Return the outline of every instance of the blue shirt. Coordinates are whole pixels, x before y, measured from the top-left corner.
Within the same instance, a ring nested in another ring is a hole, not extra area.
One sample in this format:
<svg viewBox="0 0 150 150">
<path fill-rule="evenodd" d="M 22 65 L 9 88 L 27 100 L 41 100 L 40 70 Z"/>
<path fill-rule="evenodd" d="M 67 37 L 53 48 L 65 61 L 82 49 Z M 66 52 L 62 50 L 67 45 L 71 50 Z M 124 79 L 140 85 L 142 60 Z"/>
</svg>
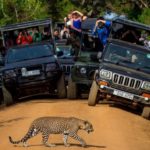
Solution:
<svg viewBox="0 0 150 150">
<path fill-rule="evenodd" d="M 97 34 L 99 39 L 103 45 L 104 46 L 105 46 L 107 42 L 107 38 L 109 37 L 110 31 L 111 22 L 110 21 L 106 21 L 104 26 L 101 28 L 96 28 L 95 32 L 92 34 L 96 35 Z"/>
<path fill-rule="evenodd" d="M 81 20 L 73 20 L 73 26 L 78 29 L 81 29 Z"/>
</svg>

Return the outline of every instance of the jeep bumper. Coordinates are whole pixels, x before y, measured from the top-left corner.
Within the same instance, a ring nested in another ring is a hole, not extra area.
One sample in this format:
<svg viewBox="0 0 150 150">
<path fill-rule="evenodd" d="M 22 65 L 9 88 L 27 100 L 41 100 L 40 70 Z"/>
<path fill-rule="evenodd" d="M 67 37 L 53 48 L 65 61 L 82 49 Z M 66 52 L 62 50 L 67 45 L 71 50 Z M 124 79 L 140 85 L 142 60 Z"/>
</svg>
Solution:
<svg viewBox="0 0 150 150">
<path fill-rule="evenodd" d="M 119 100 L 121 100 L 123 101 L 121 102 L 126 102 L 124 101 L 123 100 L 127 100 L 129 104 L 130 103 L 138 103 L 146 105 L 149 105 L 150 107 L 150 98 L 146 97 L 145 97 L 131 93 L 123 91 L 117 89 L 102 85 L 101 86 L 100 84 L 99 89 L 101 93 L 105 93 L 107 96 L 107 98 L 112 100 L 117 101 L 119 97 Z"/>
</svg>

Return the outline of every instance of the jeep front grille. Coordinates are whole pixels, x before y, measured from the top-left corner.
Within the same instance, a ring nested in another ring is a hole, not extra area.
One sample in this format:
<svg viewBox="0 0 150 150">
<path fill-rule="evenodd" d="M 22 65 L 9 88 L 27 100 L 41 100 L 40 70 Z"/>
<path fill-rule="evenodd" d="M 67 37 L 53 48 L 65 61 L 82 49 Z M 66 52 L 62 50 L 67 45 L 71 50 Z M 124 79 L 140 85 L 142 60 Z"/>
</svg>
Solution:
<svg viewBox="0 0 150 150">
<path fill-rule="evenodd" d="M 113 75 L 113 79 L 112 80 L 114 84 L 116 84 L 127 87 L 134 89 L 139 89 L 142 83 L 142 81 L 137 79 L 126 76 L 119 74 L 114 73 Z"/>
<path fill-rule="evenodd" d="M 70 73 L 72 66 L 73 65 L 62 65 L 62 69 L 64 73 Z"/>
</svg>

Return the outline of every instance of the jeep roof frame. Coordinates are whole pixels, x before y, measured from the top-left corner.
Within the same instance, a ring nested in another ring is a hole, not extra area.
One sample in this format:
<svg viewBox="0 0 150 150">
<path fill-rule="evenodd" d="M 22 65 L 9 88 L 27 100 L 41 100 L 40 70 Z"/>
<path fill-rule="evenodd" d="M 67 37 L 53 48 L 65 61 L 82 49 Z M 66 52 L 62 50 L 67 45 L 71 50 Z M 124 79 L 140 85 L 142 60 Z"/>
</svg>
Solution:
<svg viewBox="0 0 150 150">
<path fill-rule="evenodd" d="M 97 19 L 98 18 L 87 18 L 87 19 L 83 21 L 81 25 L 82 33 L 83 34 L 87 34 L 93 36 L 92 33 L 92 29 L 95 25 L 95 23 Z M 87 23 L 88 21 L 88 25 Z"/>
<path fill-rule="evenodd" d="M 150 51 L 146 48 L 140 45 L 135 44 L 121 40 L 117 39 L 109 38 L 108 41 L 108 43 L 112 43 L 121 45 L 122 46 L 128 46 L 129 48 L 133 48 L 133 49 L 137 48 L 138 50 L 143 51 L 149 52 Z"/>
<path fill-rule="evenodd" d="M 136 28 L 145 30 L 150 31 L 150 26 L 139 22 L 130 20 L 125 18 L 118 17 L 114 17 L 116 18 L 112 19 L 112 24 L 115 23 L 117 23 L 129 26 L 134 27 Z"/>
<path fill-rule="evenodd" d="M 11 24 L 0 27 L 0 30 L 3 44 L 5 47 L 4 34 L 2 34 L 6 31 L 12 31 L 26 28 L 30 28 L 38 26 L 50 25 L 50 31 L 52 35 L 51 35 L 53 39 L 52 28 L 52 19 L 39 19 L 37 20 L 28 21 L 24 22 Z"/>
<path fill-rule="evenodd" d="M 4 26 L 0 27 L 0 31 L 2 32 L 6 31 L 10 31 L 18 29 L 28 28 L 38 26 L 52 24 L 52 20 L 50 19 L 42 19 L 38 20 L 34 20 L 20 23 L 11 24 Z"/>
</svg>

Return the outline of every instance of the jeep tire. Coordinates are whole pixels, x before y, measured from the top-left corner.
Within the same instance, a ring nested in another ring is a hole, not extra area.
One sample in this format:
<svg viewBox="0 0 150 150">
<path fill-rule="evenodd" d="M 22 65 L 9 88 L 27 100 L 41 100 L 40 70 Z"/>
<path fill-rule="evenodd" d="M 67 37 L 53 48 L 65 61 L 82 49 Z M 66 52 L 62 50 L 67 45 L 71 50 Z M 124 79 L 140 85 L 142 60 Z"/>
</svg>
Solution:
<svg viewBox="0 0 150 150">
<path fill-rule="evenodd" d="M 98 87 L 96 83 L 96 81 L 93 81 L 93 82 L 91 86 L 89 95 L 88 100 L 88 105 L 91 106 L 95 106 L 97 102 L 97 101 Z"/>
<path fill-rule="evenodd" d="M 13 98 L 11 94 L 6 88 L 3 84 L 2 88 L 3 96 L 3 101 L 4 105 L 8 106 L 9 105 L 13 104 L 14 100 L 13 102 Z"/>
<path fill-rule="evenodd" d="M 71 76 L 69 76 L 68 83 L 67 94 L 67 98 L 70 99 L 76 99 L 77 97 L 77 86 L 75 82 L 73 82 Z"/>
<path fill-rule="evenodd" d="M 150 119 L 150 107 L 146 106 L 143 108 L 143 110 L 141 115 L 143 118 Z"/>
<path fill-rule="evenodd" d="M 57 88 L 58 98 L 66 98 L 66 92 L 67 94 L 65 83 L 64 75 L 63 72 L 61 76 L 57 82 Z"/>
</svg>

